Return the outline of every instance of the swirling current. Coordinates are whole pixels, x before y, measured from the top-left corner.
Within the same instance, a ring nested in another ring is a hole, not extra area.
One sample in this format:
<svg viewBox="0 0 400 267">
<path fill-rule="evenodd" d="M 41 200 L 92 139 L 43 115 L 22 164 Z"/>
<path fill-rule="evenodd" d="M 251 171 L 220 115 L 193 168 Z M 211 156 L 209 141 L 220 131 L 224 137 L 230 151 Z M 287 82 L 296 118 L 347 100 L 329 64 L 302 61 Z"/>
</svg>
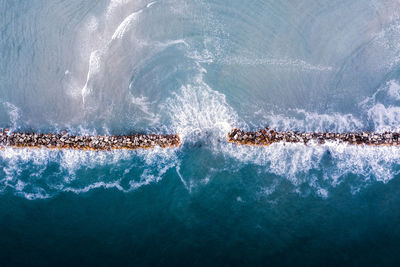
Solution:
<svg viewBox="0 0 400 267">
<path fill-rule="evenodd" d="M 237 146 L 226 141 L 226 134 L 233 128 L 253 130 L 268 126 L 274 129 L 296 131 L 400 131 L 400 2 L 396 0 L 312 1 L 228 0 L 51 0 L 16 1 L 0 0 L 0 126 L 15 131 L 58 132 L 65 130 L 77 134 L 178 133 L 183 143 L 179 148 L 129 151 L 81 151 L 7 148 L 0 150 L 0 262 L 9 265 L 101 264 L 136 265 L 390 265 L 400 262 L 395 250 L 400 246 L 397 223 L 400 219 L 400 148 L 355 146 L 329 142 L 323 145 L 277 144 L 262 148 Z"/>
</svg>

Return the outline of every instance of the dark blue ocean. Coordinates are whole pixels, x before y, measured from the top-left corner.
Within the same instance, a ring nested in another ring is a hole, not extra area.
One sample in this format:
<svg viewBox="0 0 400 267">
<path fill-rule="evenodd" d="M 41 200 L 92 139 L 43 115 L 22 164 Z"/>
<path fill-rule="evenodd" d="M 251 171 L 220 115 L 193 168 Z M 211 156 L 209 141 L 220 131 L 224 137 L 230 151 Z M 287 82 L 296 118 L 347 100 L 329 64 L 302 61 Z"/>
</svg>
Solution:
<svg viewBox="0 0 400 267">
<path fill-rule="evenodd" d="M 279 130 L 304 131 L 400 131 L 400 2 L 395 0 L 157 0 L 0 0 L 0 126 L 15 131 L 58 132 L 65 130 L 73 134 L 178 133 L 183 141 L 181 147 L 169 149 L 103 152 L 14 149 L 0 149 L 0 266 L 83 265 L 186 266 L 398 266 L 400 262 L 400 147 L 368 147 L 329 143 L 323 145 L 275 144 L 268 147 L 241 147 L 226 142 L 225 136 L 233 128 L 256 130 L 267 126 Z"/>
</svg>

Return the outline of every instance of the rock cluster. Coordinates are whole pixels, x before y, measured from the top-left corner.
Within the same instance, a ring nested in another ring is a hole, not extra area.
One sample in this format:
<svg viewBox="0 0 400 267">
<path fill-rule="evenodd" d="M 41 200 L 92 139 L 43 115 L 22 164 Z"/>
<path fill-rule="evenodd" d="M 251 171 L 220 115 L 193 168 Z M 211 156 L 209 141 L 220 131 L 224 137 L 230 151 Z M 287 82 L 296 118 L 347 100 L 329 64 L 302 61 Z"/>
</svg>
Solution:
<svg viewBox="0 0 400 267">
<path fill-rule="evenodd" d="M 178 135 L 161 135 L 151 134 L 147 135 L 143 134 L 136 134 L 119 136 L 80 136 L 70 135 L 65 132 L 44 134 L 14 132 L 10 133 L 8 129 L 0 130 L 0 147 L 18 147 L 22 148 L 26 147 L 35 148 L 65 149 L 86 150 L 103 150 L 126 149 L 147 149 L 159 146 L 163 148 L 176 147 L 180 145 L 180 139 Z"/>
<path fill-rule="evenodd" d="M 375 133 L 369 132 L 343 133 L 339 133 L 327 132 L 323 133 L 319 132 L 313 132 L 305 133 L 285 131 L 278 131 L 270 130 L 267 126 L 267 128 L 253 132 L 245 132 L 239 129 L 234 129 L 228 134 L 227 139 L 229 142 L 243 145 L 268 145 L 279 142 L 296 143 L 304 143 L 306 144 L 312 141 L 322 144 L 328 141 L 358 145 L 385 145 L 389 146 L 396 145 L 400 145 L 400 133 L 394 132 Z"/>
</svg>

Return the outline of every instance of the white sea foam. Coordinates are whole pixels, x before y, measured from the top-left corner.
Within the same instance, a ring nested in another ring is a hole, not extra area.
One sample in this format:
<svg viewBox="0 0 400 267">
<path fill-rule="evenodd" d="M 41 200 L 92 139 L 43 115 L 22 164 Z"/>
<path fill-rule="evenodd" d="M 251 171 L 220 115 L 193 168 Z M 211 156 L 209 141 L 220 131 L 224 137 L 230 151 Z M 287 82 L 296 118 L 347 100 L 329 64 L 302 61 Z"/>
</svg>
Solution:
<svg viewBox="0 0 400 267">
<path fill-rule="evenodd" d="M 313 144 L 305 146 L 301 144 L 277 144 L 261 148 L 236 146 L 232 145 L 222 146 L 224 153 L 236 159 L 245 164 L 256 164 L 266 172 L 276 174 L 289 181 L 294 185 L 296 192 L 301 193 L 304 184 L 322 198 L 328 197 L 330 189 L 342 184 L 351 175 L 358 178 L 345 182 L 350 186 L 350 191 L 354 194 L 373 181 L 387 183 L 399 174 L 400 156 L 400 148 L 393 147 L 354 146 L 329 142 L 324 145 Z M 290 117 L 282 115 L 266 114 L 262 110 L 257 114 L 264 116 L 266 124 L 273 128 L 288 130 L 313 131 L 324 131 L 328 130 L 337 132 L 356 131 L 365 127 L 365 121 L 350 114 L 320 114 L 303 110 L 291 110 L 296 116 Z M 375 92 L 372 96 L 367 98 L 359 104 L 360 109 L 364 111 L 368 120 L 377 132 L 390 131 L 400 131 L 400 108 L 398 104 L 400 87 L 397 81 L 391 80 Z M 319 172 L 319 178 L 312 173 Z"/>
<path fill-rule="evenodd" d="M 131 98 L 131 103 L 137 107 L 137 108 L 143 112 L 145 116 L 149 118 L 154 123 L 158 123 L 160 120 L 160 115 L 155 113 L 151 111 L 151 108 L 154 103 L 149 101 L 148 97 L 141 95 L 143 96 L 133 96 L 130 92 L 129 95 Z"/>
<path fill-rule="evenodd" d="M 312 191 L 321 198 L 327 198 L 331 189 L 343 183 L 350 176 L 355 176 L 354 180 L 348 182 L 352 192 L 356 192 L 353 188 L 359 188 L 373 181 L 386 183 L 397 175 L 396 167 L 400 161 L 400 149 L 396 147 L 363 147 L 332 143 L 321 145 L 312 144 L 307 146 L 300 144 L 277 144 L 267 147 L 250 147 L 236 146 L 224 142 L 214 147 L 214 152 L 221 152 L 229 158 L 233 158 L 245 165 L 253 164 L 264 170 L 265 173 L 271 173 L 279 176 L 291 182 L 297 192 L 301 194 L 305 193 L 304 186 Z M 184 137 L 184 142 L 193 138 L 192 133 L 210 131 L 218 134 L 212 137 L 213 143 L 218 138 L 223 137 L 233 127 L 246 127 L 234 110 L 226 102 L 225 96 L 215 91 L 203 81 L 207 71 L 199 66 L 200 73 L 193 82 L 181 87 L 168 103 L 168 108 L 175 123 L 173 127 Z M 294 116 L 290 117 L 283 115 L 269 114 L 261 110 L 254 115 L 264 118 L 262 124 L 278 129 L 308 131 L 331 131 L 342 132 L 363 130 L 366 126 L 364 120 L 352 114 L 310 112 L 302 109 L 290 110 Z M 310 71 L 332 71 L 333 67 L 310 64 L 301 60 L 272 60 L 263 58 L 249 61 L 234 60 L 225 63 L 234 64 L 264 64 Z M 386 108 L 380 112 L 376 112 L 379 106 L 375 106 L 374 114 L 391 115 L 378 124 L 378 119 L 373 119 L 376 125 L 394 126 L 398 120 L 397 107 Z M 207 50 L 188 52 L 188 57 L 199 63 L 213 63 L 217 58 Z M 396 83 L 391 82 L 388 87 L 388 95 L 397 100 L 399 88 Z M 192 183 L 185 180 L 177 167 L 178 174 L 185 187 L 192 191 Z M 279 184 L 276 183 L 262 191 L 267 195 L 271 195 Z M 205 136 L 195 136 L 200 139 Z"/>
<path fill-rule="evenodd" d="M 82 188 L 74 188 L 68 187 L 64 188 L 63 192 L 72 192 L 78 194 L 82 193 L 86 193 L 94 189 L 102 188 L 106 189 L 115 188 L 121 191 L 125 191 L 123 187 L 122 188 L 118 182 L 104 183 L 106 182 L 95 182 L 95 183 L 88 185 Z"/>
<path fill-rule="evenodd" d="M 188 185 L 188 184 L 180 172 L 180 165 L 177 165 L 176 167 L 176 171 L 182 183 L 186 189 L 187 189 L 190 193 L 192 189 L 190 185 Z"/>
<path fill-rule="evenodd" d="M 382 104 L 378 103 L 368 110 L 368 116 L 370 120 L 374 122 L 375 129 L 377 132 L 392 131 L 400 131 L 400 107 L 392 106 L 386 107 Z"/>
<path fill-rule="evenodd" d="M 149 8 L 158 2 L 159 1 L 154 1 L 152 2 L 151 2 L 145 6 L 148 8 Z"/>
<path fill-rule="evenodd" d="M 371 96 L 366 98 L 362 101 L 358 105 L 365 118 L 359 118 L 352 114 L 344 114 L 335 112 L 331 113 L 321 113 L 313 112 L 302 109 L 296 109 L 288 110 L 291 116 L 280 114 L 275 114 L 264 110 L 260 110 L 254 114 L 262 119 L 259 126 L 267 125 L 274 129 L 308 131 L 318 131 L 322 132 L 327 131 L 345 132 L 352 131 L 365 130 L 369 122 L 375 131 L 379 132 L 390 131 L 400 131 L 400 108 L 399 104 L 400 98 L 400 86 L 396 80 L 391 80 L 381 87 Z"/>
<path fill-rule="evenodd" d="M 363 122 L 351 114 L 344 114 L 338 113 L 322 114 L 314 112 L 310 112 L 303 109 L 295 109 L 291 112 L 296 116 L 289 117 L 279 114 L 270 114 L 261 110 L 256 113 L 256 115 L 263 118 L 262 125 L 267 125 L 274 129 L 309 131 L 319 131 L 323 132 L 328 130 L 331 131 L 341 132 L 352 131 L 356 131 L 363 128 Z"/>
<path fill-rule="evenodd" d="M 101 52 L 98 50 L 94 50 L 90 55 L 89 64 L 86 82 L 81 92 L 82 98 L 82 102 L 85 103 L 85 99 L 91 94 L 93 89 L 92 88 L 90 84 L 91 80 L 91 78 L 92 80 L 94 75 L 98 74 L 100 72 L 101 62 Z"/>
<path fill-rule="evenodd" d="M 125 39 L 126 34 L 131 30 L 134 29 L 133 25 L 139 15 L 146 7 L 145 1 L 119 0 L 111 0 L 104 14 L 97 16 L 92 15 L 88 17 L 86 22 L 81 28 L 77 35 L 77 41 L 78 45 L 74 51 L 76 60 L 75 60 L 71 70 L 71 74 L 69 78 L 65 80 L 67 84 L 65 86 L 69 91 L 68 95 L 75 99 L 79 105 L 76 107 L 77 117 L 81 117 L 83 112 L 87 110 L 95 110 L 99 104 L 94 93 L 102 94 L 102 86 L 108 83 L 104 80 L 105 74 L 110 68 L 117 72 L 119 67 L 109 63 L 104 65 L 110 58 L 115 56 L 115 51 L 110 48 L 114 43 Z M 139 42 L 129 44 L 131 48 L 130 53 L 135 52 Z M 119 78 L 118 73 L 111 73 L 112 78 Z M 83 73 L 87 73 L 85 77 L 81 77 Z M 80 97 L 79 100 L 74 98 Z M 83 108 L 80 104 L 83 103 Z M 94 101 L 87 101 L 90 99 Z"/>
<path fill-rule="evenodd" d="M 117 39 L 121 39 L 128 30 L 131 25 L 137 18 L 140 13 L 144 10 L 140 10 L 131 14 L 123 20 L 123 21 L 118 27 L 115 31 L 111 38 L 113 40 Z"/>
<path fill-rule="evenodd" d="M 174 94 L 173 97 L 167 100 L 167 107 L 169 112 L 170 112 L 173 124 L 172 128 L 179 134 L 184 141 L 186 137 L 193 137 L 192 134 L 203 134 L 207 132 L 211 134 L 215 134 L 219 138 L 224 137 L 234 126 L 238 125 L 239 120 L 235 111 L 227 104 L 225 95 L 214 90 L 202 79 L 204 74 L 200 68 L 200 73 L 194 78 L 192 82 L 181 87 L 179 91 Z"/>
<path fill-rule="evenodd" d="M 105 15 L 107 20 L 112 20 L 116 15 L 117 17 L 118 13 L 125 9 L 127 6 L 133 3 L 134 3 L 138 6 L 143 5 L 143 1 L 139 0 L 140 1 L 124 0 L 111 0 L 107 8 Z"/>
<path fill-rule="evenodd" d="M 400 172 L 396 169 L 400 164 L 400 148 L 394 147 L 354 146 L 344 144 L 329 142 L 323 145 L 312 144 L 306 146 L 302 144 L 275 144 L 268 147 L 249 147 L 227 144 L 221 147 L 225 154 L 245 164 L 254 164 L 259 166 L 264 169 L 264 172 L 277 175 L 291 182 L 296 189 L 300 192 L 303 185 L 306 184 L 308 188 L 313 188 L 317 194 L 323 197 L 327 197 L 330 189 L 337 186 L 345 181 L 349 175 L 354 175 L 358 179 L 354 181 L 347 181 L 348 184 L 356 187 L 370 182 L 375 181 L 386 183 L 393 179 Z M 273 186 L 271 190 L 267 190 L 269 195 L 277 186 Z M 313 172 L 322 173 L 317 176 L 311 173 Z"/>
<path fill-rule="evenodd" d="M 397 81 L 393 80 L 390 80 L 388 84 L 388 95 L 396 100 L 400 100 L 400 86 Z"/>
<path fill-rule="evenodd" d="M 156 41 L 157 42 L 152 42 L 151 45 L 156 47 L 165 48 L 176 45 L 181 44 L 182 44 L 187 48 L 189 48 L 189 44 L 183 39 L 177 39 L 175 40 L 169 40 L 164 42 L 160 42 Z M 149 45 L 151 44 L 146 44 Z"/>
<path fill-rule="evenodd" d="M 269 65 L 282 68 L 289 69 L 294 69 L 304 71 L 332 71 L 335 69 L 330 66 L 318 65 L 312 64 L 300 59 L 292 59 L 286 58 L 280 59 L 274 58 L 251 56 L 253 57 L 229 57 L 219 60 L 222 64 L 231 65 L 250 65 L 254 66 L 259 65 Z"/>
<path fill-rule="evenodd" d="M 367 114 L 369 122 L 373 123 L 374 130 L 378 132 L 391 131 L 400 131 L 400 107 L 399 103 L 400 99 L 400 86 L 396 80 L 391 80 L 381 87 L 370 97 L 368 97 L 362 101 L 359 105 L 365 112 Z"/>
<path fill-rule="evenodd" d="M 312 72 L 326 72 L 335 71 L 334 67 L 297 58 L 277 58 L 264 56 L 230 57 L 225 55 L 224 28 L 220 21 L 207 15 L 201 20 L 208 28 L 200 45 L 173 35 L 169 41 L 138 40 L 135 24 L 145 13 L 146 8 L 154 7 L 155 2 L 124 0 L 111 0 L 106 12 L 98 17 L 91 15 L 78 37 L 76 66 L 70 67 L 71 89 L 78 92 L 71 95 L 81 98 L 83 103 L 89 107 L 88 100 L 96 89 L 95 85 L 102 85 L 124 70 L 130 74 L 129 63 L 114 68 L 121 58 L 132 58 L 139 61 L 146 55 L 138 44 L 150 47 L 153 52 L 174 45 L 182 47 L 188 60 L 193 61 L 197 68 L 191 79 L 176 90 L 166 102 L 165 107 L 172 123 L 167 128 L 180 134 L 184 143 L 209 138 L 213 146 L 213 153 L 222 153 L 227 158 L 239 162 L 238 166 L 254 165 L 265 173 L 271 173 L 278 176 L 270 186 L 263 187 L 264 195 L 272 195 L 281 180 L 291 181 L 296 192 L 304 193 L 302 187 L 306 186 L 322 198 L 328 197 L 331 188 L 343 183 L 349 174 L 357 176 L 357 181 L 350 181 L 351 192 L 358 192 L 362 186 L 372 181 L 388 182 L 399 173 L 396 168 L 399 164 L 399 149 L 394 147 L 353 147 L 329 142 L 323 146 L 294 144 L 277 144 L 264 148 L 234 146 L 223 141 L 218 143 L 233 127 L 247 128 L 235 110 L 227 101 L 224 95 L 207 83 L 205 65 L 213 63 L 232 65 L 267 65 L 283 69 Z M 221 170 L 211 170 L 197 183 L 181 170 L 181 160 L 176 153 L 180 148 L 171 150 L 94 152 L 84 151 L 18 150 L 8 148 L 0 152 L 1 165 L 4 175 L 0 180 L 0 193 L 9 190 L 28 199 L 47 198 L 64 191 L 78 194 L 101 188 L 111 188 L 126 192 L 160 181 L 169 170 L 175 168 L 180 180 L 190 193 L 195 186 L 207 185 L 212 178 L 211 173 Z M 329 114 L 303 110 L 292 110 L 295 116 L 268 114 L 262 111 L 255 115 L 265 119 L 260 123 L 274 128 L 310 131 L 322 131 L 329 130 L 341 132 L 362 129 L 365 125 L 362 119 L 350 114 L 333 113 Z M 400 101 L 400 87 L 397 81 L 392 80 L 360 105 L 377 130 L 397 129 L 400 118 L 400 108 L 395 104 L 380 100 L 378 94 L 385 94 L 392 100 Z M 160 117 L 151 111 L 154 103 L 150 97 L 140 93 L 136 95 L 126 94 L 129 103 L 137 107 L 145 114 L 157 121 Z M 399 46 L 388 37 L 390 31 L 399 32 L 395 22 L 378 40 L 384 48 L 398 56 Z M 10 104 L 7 109 L 14 129 L 17 124 L 20 112 L 17 107 Z M 184 16 L 190 3 L 182 1 L 182 5 L 170 5 L 176 16 Z M 113 60 L 116 52 L 113 47 L 126 41 L 129 45 L 129 51 L 121 51 L 120 58 Z M 128 79 L 121 78 L 107 84 L 113 90 Z M 87 129 L 80 128 L 80 133 L 88 133 Z M 205 6 L 204 13 L 212 13 Z M 77 108 L 77 113 L 81 113 L 82 109 Z M 108 68 L 114 72 L 107 72 Z"/>
<path fill-rule="evenodd" d="M 274 193 L 277 187 L 280 183 L 278 180 L 279 179 L 274 179 L 271 185 L 261 187 L 261 189 L 259 193 L 262 196 L 269 196 Z"/>
<path fill-rule="evenodd" d="M 11 103 L 7 102 L 4 102 L 4 104 L 7 110 L 10 120 L 11 126 L 10 131 L 12 131 L 16 129 L 18 121 L 20 117 L 20 114 L 21 112 L 19 108 Z"/>
<path fill-rule="evenodd" d="M 114 188 L 126 193 L 154 182 L 160 181 L 168 170 L 177 164 L 176 149 L 168 149 L 157 148 L 153 150 L 133 151 L 105 151 L 101 152 L 87 151 L 63 150 L 33 149 L 19 149 L 7 148 L 0 151 L 0 161 L 4 175 L 0 182 L 0 193 L 9 190 L 28 199 L 48 198 L 63 192 L 84 193 L 97 188 Z M 100 168 L 106 168 L 111 172 L 107 175 L 101 173 L 81 180 L 79 173 L 91 172 Z M 126 171 L 119 169 L 120 163 L 127 167 Z M 131 170 L 141 173 L 140 175 L 130 175 Z M 143 164 L 137 163 L 143 161 Z"/>
<path fill-rule="evenodd" d="M 380 49 L 380 53 L 385 56 L 386 60 L 382 62 L 387 62 L 383 67 L 388 68 L 386 69 L 391 69 L 395 66 L 400 62 L 400 58 L 399 54 L 400 50 L 400 46 L 399 42 L 400 38 L 400 17 L 398 13 L 394 16 L 388 16 L 383 19 L 387 21 L 387 25 L 379 32 L 374 37 L 374 44 Z M 392 12 L 397 12 L 398 9 L 393 9 Z"/>
</svg>

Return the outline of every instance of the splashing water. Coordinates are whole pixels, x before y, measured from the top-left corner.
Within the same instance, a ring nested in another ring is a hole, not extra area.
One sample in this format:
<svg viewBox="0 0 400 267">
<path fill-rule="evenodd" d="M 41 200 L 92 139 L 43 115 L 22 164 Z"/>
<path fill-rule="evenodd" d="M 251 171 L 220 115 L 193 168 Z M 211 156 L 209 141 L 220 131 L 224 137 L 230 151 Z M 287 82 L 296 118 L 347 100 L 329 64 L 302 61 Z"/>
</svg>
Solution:
<svg viewBox="0 0 400 267">
<path fill-rule="evenodd" d="M 81 151 L 7 148 L 0 150 L 0 264 L 5 265 L 118 265 L 158 266 L 205 265 L 274 266 L 309 265 L 398 266 L 398 246 L 400 147 L 354 146 L 332 142 L 322 144 L 274 144 L 267 147 L 237 146 L 226 141 L 226 135 L 233 127 L 251 131 L 268 126 L 278 130 L 326 132 L 369 131 L 373 132 L 400 131 L 400 3 L 396 0 L 311 1 L 180 0 L 18 1 L 0 0 L 0 126 L 14 132 L 60 132 L 64 130 L 76 135 L 123 135 L 131 133 L 178 133 L 182 142 L 179 148 L 129 151 Z"/>
<path fill-rule="evenodd" d="M 60 45 L 60 54 L 55 56 L 56 62 L 64 62 L 59 74 L 43 74 L 40 68 L 35 76 L 46 77 L 49 84 L 35 83 L 34 76 L 24 76 L 40 89 L 43 96 L 58 94 L 66 97 L 68 103 L 54 98 L 55 104 L 22 102 L 17 96 L 2 94 L 3 107 L 7 115 L 1 120 L 13 130 L 24 129 L 66 129 L 83 134 L 102 132 L 110 133 L 134 131 L 153 132 L 176 132 L 182 136 L 183 146 L 154 161 L 147 162 L 146 157 L 157 158 L 156 152 L 127 153 L 123 152 L 103 153 L 16 150 L 8 149 L 1 152 L 3 171 L 2 192 L 12 192 L 32 199 L 52 196 L 64 191 L 83 193 L 96 188 L 114 188 L 126 192 L 150 183 L 160 181 L 167 170 L 177 167 L 177 179 L 201 187 L 208 184 L 200 182 L 217 175 L 219 169 L 253 167 L 266 174 L 277 175 L 293 184 L 295 191 L 311 190 L 323 197 L 329 197 L 329 189 L 346 182 L 349 188 L 363 187 L 374 182 L 388 182 L 398 175 L 398 152 L 396 148 L 377 148 L 349 147 L 332 143 L 322 146 L 273 145 L 267 148 L 240 148 L 227 143 L 224 136 L 234 127 L 251 129 L 269 126 L 277 129 L 307 131 L 347 131 L 368 130 L 381 132 L 398 130 L 400 97 L 398 79 L 394 73 L 396 67 L 398 15 L 384 4 L 365 5 L 358 0 L 353 7 L 366 7 L 356 17 L 352 26 L 354 31 L 367 24 L 368 31 L 355 37 L 343 35 L 340 29 L 341 21 L 330 30 L 330 38 L 337 38 L 334 51 L 327 35 L 321 33 L 329 23 L 322 18 L 311 29 L 301 28 L 294 32 L 292 26 L 310 23 L 306 16 L 293 16 L 298 13 L 296 4 L 288 5 L 284 11 L 261 4 L 257 8 L 267 13 L 250 16 L 257 6 L 254 2 L 245 7 L 236 0 L 223 16 L 217 4 L 206 1 L 153 1 L 133 1 L 125 0 L 87 6 L 88 12 L 70 23 L 76 27 L 58 34 L 73 37 L 73 44 Z M 201 178 L 195 178 L 183 169 L 190 157 L 185 155 L 197 149 L 204 150 L 205 156 L 220 160 L 220 165 L 202 170 Z M 369 13 L 385 9 L 385 20 L 378 26 L 379 16 L 368 22 Z M 127 181 L 125 172 L 114 165 L 128 171 L 139 164 L 137 177 Z M 348 78 L 363 72 L 370 77 L 367 83 L 361 80 L 357 83 Z M 34 58 L 33 65 L 52 66 L 49 58 Z M 300 13 L 313 15 L 318 8 L 312 3 Z M 81 178 L 83 171 L 92 172 L 92 178 L 84 182 Z M 28 90 L 24 84 L 15 83 L 17 91 Z M 58 79 L 60 85 L 51 91 L 49 85 Z M 273 30 L 277 23 L 284 34 L 277 34 Z M 378 58 L 370 57 L 370 53 L 381 55 L 379 64 L 375 64 Z M 283 49 L 280 43 L 299 43 Z M 345 181 L 350 174 L 356 175 L 357 180 Z M 268 16 L 278 16 L 283 20 L 271 21 Z M 66 57 L 67 48 L 73 53 L 73 57 Z M 157 24 L 151 23 L 155 16 L 158 20 Z M 63 19 L 63 10 L 57 10 Z M 17 53 L 8 56 L 18 58 Z M 242 19 L 232 20 L 236 15 Z M 352 43 L 359 44 L 358 49 Z"/>
</svg>

